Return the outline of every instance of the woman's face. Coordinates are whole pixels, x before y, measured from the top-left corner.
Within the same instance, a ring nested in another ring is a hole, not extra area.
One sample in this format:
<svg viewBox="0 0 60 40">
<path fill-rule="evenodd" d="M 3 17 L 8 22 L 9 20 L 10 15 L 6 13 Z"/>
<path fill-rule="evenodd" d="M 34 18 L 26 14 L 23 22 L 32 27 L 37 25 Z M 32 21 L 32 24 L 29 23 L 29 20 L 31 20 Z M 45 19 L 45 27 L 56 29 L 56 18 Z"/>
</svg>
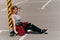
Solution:
<svg viewBox="0 0 60 40">
<path fill-rule="evenodd" d="M 17 14 L 18 10 L 18 8 L 14 8 L 13 13 L 16 14 Z"/>
</svg>

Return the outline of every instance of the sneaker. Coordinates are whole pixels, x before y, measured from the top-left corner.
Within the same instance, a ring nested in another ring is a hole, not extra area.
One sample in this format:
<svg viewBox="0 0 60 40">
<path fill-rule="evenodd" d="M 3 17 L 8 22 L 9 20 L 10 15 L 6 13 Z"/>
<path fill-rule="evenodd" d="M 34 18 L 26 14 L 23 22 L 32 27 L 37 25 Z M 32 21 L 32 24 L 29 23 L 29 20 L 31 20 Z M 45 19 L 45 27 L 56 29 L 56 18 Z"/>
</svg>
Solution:
<svg viewBox="0 0 60 40">
<path fill-rule="evenodd" d="M 47 30 L 48 29 L 43 29 L 41 33 L 45 33 Z"/>
<path fill-rule="evenodd" d="M 15 34 L 15 32 L 13 31 L 12 32 L 11 30 L 10 35 L 12 38 Z"/>
</svg>

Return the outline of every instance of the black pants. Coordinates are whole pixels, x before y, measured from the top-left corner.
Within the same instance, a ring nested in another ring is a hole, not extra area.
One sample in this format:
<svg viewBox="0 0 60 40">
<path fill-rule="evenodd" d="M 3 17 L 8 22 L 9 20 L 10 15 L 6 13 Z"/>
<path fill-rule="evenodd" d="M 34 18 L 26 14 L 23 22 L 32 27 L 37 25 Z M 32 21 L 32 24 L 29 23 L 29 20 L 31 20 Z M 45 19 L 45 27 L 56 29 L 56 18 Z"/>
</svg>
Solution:
<svg viewBox="0 0 60 40">
<path fill-rule="evenodd" d="M 29 23 L 25 28 L 26 33 L 28 29 L 29 31 L 29 29 L 35 32 L 41 33 L 42 31 L 42 30 L 33 24 Z"/>
<path fill-rule="evenodd" d="M 28 24 L 25 28 L 24 28 L 27 33 L 27 29 L 28 31 L 29 29 L 35 32 L 37 32 L 41 33 L 42 31 L 42 30 L 33 24 L 29 23 Z M 24 26 L 22 22 L 19 22 L 18 25 L 20 26 Z"/>
</svg>

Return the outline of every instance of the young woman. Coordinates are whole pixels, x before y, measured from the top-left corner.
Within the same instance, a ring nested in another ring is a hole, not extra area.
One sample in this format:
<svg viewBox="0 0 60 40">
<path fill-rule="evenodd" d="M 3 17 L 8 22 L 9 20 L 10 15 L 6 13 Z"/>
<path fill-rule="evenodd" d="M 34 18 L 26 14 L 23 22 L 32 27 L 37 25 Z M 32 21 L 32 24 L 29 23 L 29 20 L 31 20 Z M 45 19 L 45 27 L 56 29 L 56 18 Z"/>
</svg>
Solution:
<svg viewBox="0 0 60 40">
<path fill-rule="evenodd" d="M 13 7 L 12 5 L 12 18 L 14 27 L 13 27 L 11 32 L 10 33 L 11 35 L 9 36 L 14 36 L 14 34 L 18 34 L 18 32 L 16 30 L 16 25 L 22 25 L 23 27 L 23 22 L 21 22 L 21 18 L 18 14 L 18 10 L 19 8 L 18 7 L 14 5 Z M 35 32 L 42 33 L 46 32 L 48 30 L 46 29 L 41 29 L 34 25 L 35 24 L 28 23 L 28 25 L 24 28 L 27 34 L 27 30 L 29 30 L 29 29 Z"/>
</svg>

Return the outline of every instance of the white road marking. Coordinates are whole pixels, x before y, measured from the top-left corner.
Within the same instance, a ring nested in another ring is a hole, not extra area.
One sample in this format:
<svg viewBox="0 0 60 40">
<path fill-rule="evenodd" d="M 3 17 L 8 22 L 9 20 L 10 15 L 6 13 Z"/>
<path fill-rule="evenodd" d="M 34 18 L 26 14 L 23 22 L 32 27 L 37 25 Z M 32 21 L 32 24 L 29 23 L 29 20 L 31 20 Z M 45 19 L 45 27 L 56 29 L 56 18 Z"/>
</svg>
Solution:
<svg viewBox="0 0 60 40">
<path fill-rule="evenodd" d="M 49 0 L 48 2 L 47 0 L 47 3 L 43 5 L 41 9 L 43 9 L 53 0 Z"/>
<path fill-rule="evenodd" d="M 25 2 L 28 2 L 28 0 L 24 0 L 24 1 L 19 2 L 13 5 L 16 5 L 21 4 Z M 0 10 L 2 12 L 7 10 L 7 8 L 3 8 L 5 9 Z"/>
<path fill-rule="evenodd" d="M 28 34 L 26 34 L 19 39 L 19 40 L 23 40 Z M 0 33 L 7 31 L 10 31 L 8 30 L 0 30 Z"/>
<path fill-rule="evenodd" d="M 10 31 L 8 30 L 0 30 L 1 31 Z"/>
<path fill-rule="evenodd" d="M 0 30 L 0 34 L 1 33 L 4 31 L 10 31 L 8 30 Z"/>
<path fill-rule="evenodd" d="M 3 32 L 1 31 L 0 31 L 1 34 Z"/>
<path fill-rule="evenodd" d="M 20 40 L 24 40 L 24 38 L 29 34 L 26 34 L 19 39 Z"/>
<path fill-rule="evenodd" d="M 3 8 L 5 9 L 0 10 L 2 12 L 7 10 L 7 8 Z"/>
<path fill-rule="evenodd" d="M 17 5 L 25 2 L 23 1 L 17 3 L 14 5 Z"/>
</svg>

